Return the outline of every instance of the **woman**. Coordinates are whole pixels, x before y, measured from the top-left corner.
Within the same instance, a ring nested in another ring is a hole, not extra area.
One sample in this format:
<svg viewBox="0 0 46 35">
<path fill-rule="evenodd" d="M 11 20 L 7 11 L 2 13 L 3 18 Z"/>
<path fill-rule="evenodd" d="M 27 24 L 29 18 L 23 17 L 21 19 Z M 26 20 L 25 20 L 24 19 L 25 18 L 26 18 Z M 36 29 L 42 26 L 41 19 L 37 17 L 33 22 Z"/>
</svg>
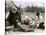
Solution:
<svg viewBox="0 0 46 35">
<path fill-rule="evenodd" d="M 44 29 L 44 25 L 43 18 L 39 12 L 36 13 L 36 18 L 37 28 Z"/>
<path fill-rule="evenodd" d="M 35 27 L 35 28 L 39 26 L 39 24 L 43 22 L 43 18 L 39 12 L 37 12 L 35 17 L 33 17 L 32 22 L 33 20 L 32 24 L 33 26 L 31 27 Z"/>
</svg>

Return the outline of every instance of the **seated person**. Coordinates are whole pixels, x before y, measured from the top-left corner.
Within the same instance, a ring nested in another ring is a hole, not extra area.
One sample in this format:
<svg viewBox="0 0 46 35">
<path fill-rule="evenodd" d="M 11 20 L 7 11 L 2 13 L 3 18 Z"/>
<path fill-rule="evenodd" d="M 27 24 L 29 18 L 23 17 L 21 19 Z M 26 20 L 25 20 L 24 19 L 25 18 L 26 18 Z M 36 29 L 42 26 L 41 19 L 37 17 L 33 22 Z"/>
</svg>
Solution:
<svg viewBox="0 0 46 35">
<path fill-rule="evenodd" d="M 36 25 L 38 27 L 40 23 L 44 22 L 43 21 L 43 17 L 39 14 L 41 13 L 37 12 L 35 18 L 34 16 L 32 20 L 34 20 L 33 23 L 34 21 L 36 22 L 32 25 Z"/>
<path fill-rule="evenodd" d="M 30 17 L 26 16 L 21 16 L 23 17 L 21 23 L 27 25 L 29 25 L 29 19 L 28 18 Z"/>
</svg>

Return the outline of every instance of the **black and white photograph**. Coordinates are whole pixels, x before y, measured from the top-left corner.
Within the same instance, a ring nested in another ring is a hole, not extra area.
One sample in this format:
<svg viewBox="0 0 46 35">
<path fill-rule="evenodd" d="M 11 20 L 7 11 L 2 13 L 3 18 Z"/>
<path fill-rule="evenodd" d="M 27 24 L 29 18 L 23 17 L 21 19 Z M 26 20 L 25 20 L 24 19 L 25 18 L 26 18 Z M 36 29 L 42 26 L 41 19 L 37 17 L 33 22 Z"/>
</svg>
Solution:
<svg viewBox="0 0 46 35">
<path fill-rule="evenodd" d="M 24 1 L 18 0 L 20 1 L 16 0 L 5 0 L 5 34 L 7 35 L 11 35 L 16 32 L 44 32 L 45 28 L 45 4 L 41 2 L 36 2 Z M 10 33 L 11 32 L 13 33 Z"/>
</svg>

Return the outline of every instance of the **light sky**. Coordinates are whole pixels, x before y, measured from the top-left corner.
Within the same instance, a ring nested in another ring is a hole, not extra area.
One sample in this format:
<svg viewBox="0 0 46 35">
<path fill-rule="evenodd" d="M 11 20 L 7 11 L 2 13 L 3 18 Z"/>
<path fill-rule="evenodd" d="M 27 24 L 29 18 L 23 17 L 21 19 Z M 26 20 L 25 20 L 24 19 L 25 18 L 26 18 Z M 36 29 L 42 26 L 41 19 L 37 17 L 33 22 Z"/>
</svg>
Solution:
<svg viewBox="0 0 46 35">
<path fill-rule="evenodd" d="M 30 0 L 12 0 L 15 4 L 16 5 L 19 7 L 21 3 L 21 7 L 25 7 L 29 5 L 29 6 L 33 6 L 31 5 L 39 7 L 44 7 L 44 3 L 40 2 L 33 2 Z"/>
</svg>

